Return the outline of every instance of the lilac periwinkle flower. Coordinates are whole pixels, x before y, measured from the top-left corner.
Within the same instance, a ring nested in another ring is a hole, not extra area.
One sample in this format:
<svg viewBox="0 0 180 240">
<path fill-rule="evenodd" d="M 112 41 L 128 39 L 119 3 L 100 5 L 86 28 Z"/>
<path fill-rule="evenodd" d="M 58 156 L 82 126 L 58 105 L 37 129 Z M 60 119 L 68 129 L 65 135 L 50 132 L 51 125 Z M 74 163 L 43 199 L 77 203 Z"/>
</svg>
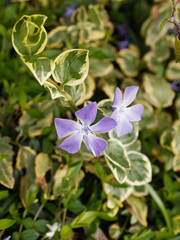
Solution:
<svg viewBox="0 0 180 240">
<path fill-rule="evenodd" d="M 102 118 L 99 122 L 91 126 L 89 124 L 93 123 L 96 117 L 97 113 L 97 102 L 93 102 L 91 103 L 85 107 L 79 110 L 75 113 L 76 117 L 80 120 L 81 123 L 76 122 L 72 120 L 59 118 L 55 118 L 55 126 L 57 131 L 58 137 L 62 138 L 67 136 L 71 135 L 68 137 L 61 143 L 59 147 L 66 151 L 70 153 L 74 153 L 78 152 L 81 146 L 83 140 L 84 138 L 85 142 L 87 148 L 94 156 L 98 156 L 100 154 L 105 150 L 107 146 L 107 142 L 103 139 L 92 134 L 93 132 L 96 133 L 105 133 L 115 128 L 117 125 L 116 121 L 114 120 L 110 117 L 106 117 Z"/>
<path fill-rule="evenodd" d="M 130 122 L 140 121 L 141 120 L 141 116 L 143 112 L 144 108 L 142 104 L 137 104 L 130 107 L 127 106 L 132 103 L 134 100 L 136 96 L 139 87 L 136 86 L 126 87 L 124 94 L 124 98 L 122 100 L 122 93 L 120 89 L 116 87 L 113 103 L 111 109 L 112 107 L 113 112 L 111 116 L 117 123 L 117 125 L 114 130 L 117 134 L 118 137 L 129 133 L 133 130 L 133 126 Z"/>
<path fill-rule="evenodd" d="M 125 37 L 123 36 L 127 35 L 128 31 L 127 32 L 128 27 L 128 23 L 127 22 L 123 22 L 123 23 L 118 25 L 117 29 L 118 33 L 121 37 Z"/>
<path fill-rule="evenodd" d="M 179 90 L 179 84 L 178 80 L 176 80 L 172 82 L 171 85 L 172 90 L 177 91 Z"/>
<path fill-rule="evenodd" d="M 76 8 L 76 4 L 74 3 L 73 2 L 70 6 L 65 8 L 64 17 L 66 17 L 70 19 L 72 15 L 76 10 L 75 6 Z"/>
<path fill-rule="evenodd" d="M 128 47 L 130 43 L 129 39 L 125 39 L 125 40 L 120 41 L 119 40 L 117 44 L 119 49 L 120 50 L 124 49 Z"/>
</svg>

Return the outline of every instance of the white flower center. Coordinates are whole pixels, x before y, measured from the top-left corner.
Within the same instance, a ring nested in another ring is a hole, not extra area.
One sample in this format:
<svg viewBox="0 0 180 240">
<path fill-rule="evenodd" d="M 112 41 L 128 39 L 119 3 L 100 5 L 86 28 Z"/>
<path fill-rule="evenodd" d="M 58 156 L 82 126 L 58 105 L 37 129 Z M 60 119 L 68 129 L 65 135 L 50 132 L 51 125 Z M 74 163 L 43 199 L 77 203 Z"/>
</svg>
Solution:
<svg viewBox="0 0 180 240">
<path fill-rule="evenodd" d="M 86 136 L 90 133 L 88 132 L 91 132 L 90 128 L 88 126 L 84 126 L 80 129 L 80 133 L 83 135 L 87 135 Z"/>
<path fill-rule="evenodd" d="M 125 108 L 122 104 L 119 108 L 118 112 L 121 113 L 123 113 L 125 109 Z"/>
</svg>

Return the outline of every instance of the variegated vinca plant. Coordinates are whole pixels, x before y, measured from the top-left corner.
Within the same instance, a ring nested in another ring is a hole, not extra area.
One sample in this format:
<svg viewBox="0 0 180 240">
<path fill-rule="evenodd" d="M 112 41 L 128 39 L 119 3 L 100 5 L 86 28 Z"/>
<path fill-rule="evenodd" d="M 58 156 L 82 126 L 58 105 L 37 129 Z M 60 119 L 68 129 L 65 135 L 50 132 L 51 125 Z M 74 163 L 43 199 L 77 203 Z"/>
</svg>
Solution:
<svg viewBox="0 0 180 240">
<path fill-rule="evenodd" d="M 43 56 L 43 50 L 45 49 L 47 41 L 47 35 L 44 24 L 48 17 L 41 15 L 26 16 L 21 17 L 14 27 L 12 33 L 12 40 L 14 48 L 24 63 L 31 71 L 39 83 L 50 91 L 52 99 L 59 99 L 64 105 L 73 107 L 76 111 L 76 117 L 81 120 L 82 125 L 71 120 L 60 119 L 55 122 L 58 136 L 65 137 L 73 133 L 70 137 L 69 144 L 74 144 L 72 137 L 78 133 L 81 135 L 80 146 L 75 148 L 67 146 L 68 140 L 60 139 L 61 144 L 59 149 L 55 150 L 56 155 L 62 157 L 67 157 L 67 152 L 74 153 L 71 158 L 81 175 L 83 174 L 80 170 L 83 162 L 79 159 L 84 159 L 84 167 L 92 170 L 89 171 L 95 172 L 102 182 L 104 191 L 107 195 L 107 202 L 102 206 L 109 216 L 115 216 L 125 199 L 128 203 L 131 207 L 135 201 L 144 210 L 145 216 L 148 212 L 143 198 L 138 197 L 145 196 L 147 192 L 145 185 L 150 182 L 152 173 L 151 164 L 147 156 L 141 153 L 141 143 L 138 139 L 139 129 L 138 122 L 143 110 L 142 105 L 138 103 L 139 109 L 134 106 L 127 108 L 127 106 L 135 99 L 138 88 L 134 87 L 126 88 L 125 93 L 126 98 L 122 99 L 121 91 L 117 89 L 114 97 L 114 101 L 108 99 L 100 101 L 97 105 L 94 103 L 84 102 L 89 99 L 88 90 L 89 83 L 88 75 L 89 65 L 88 50 L 84 49 L 72 49 L 63 52 L 53 60 Z M 97 133 L 103 143 L 109 143 L 99 153 L 92 145 L 93 140 L 87 137 L 88 132 L 95 137 L 91 132 Z M 71 223 L 70 227 L 75 228 L 82 225 L 81 220 L 87 214 L 91 214 L 91 221 L 97 216 L 97 212 L 89 211 L 80 215 Z M 107 121 L 121 121 L 125 115 L 130 117 L 130 119 L 122 121 L 120 130 L 113 124 L 106 131 L 102 129 L 101 123 L 108 125 Z M 53 193 L 57 195 L 59 186 L 62 184 L 62 174 L 58 170 L 55 174 L 55 182 L 53 188 Z M 42 166 L 46 166 L 41 174 L 45 176 L 50 167 L 46 167 L 48 160 L 46 155 L 44 163 L 42 157 L 38 156 Z M 69 180 L 71 176 L 67 167 L 63 176 Z M 86 117 L 91 115 L 91 111 L 95 112 L 90 122 L 86 121 Z M 147 225 L 146 217 L 138 219 L 143 225 Z M 92 126 L 89 125 L 95 120 L 96 114 L 99 121 Z M 79 110 L 76 106 L 85 103 L 85 107 Z M 45 191 L 45 198 L 51 198 Z M 122 133 L 123 127 L 129 129 Z M 86 147 L 81 138 L 85 138 Z M 127 93 L 130 89 L 134 89 L 128 95 Z M 89 107 L 87 112 L 88 106 L 93 106 L 93 110 Z M 131 107 L 131 113 L 127 113 Z M 130 122 L 133 122 L 133 130 Z M 83 178 L 79 176 L 79 181 Z M 116 128 L 115 131 L 110 129 Z M 61 175 L 61 179 L 57 178 Z"/>
</svg>

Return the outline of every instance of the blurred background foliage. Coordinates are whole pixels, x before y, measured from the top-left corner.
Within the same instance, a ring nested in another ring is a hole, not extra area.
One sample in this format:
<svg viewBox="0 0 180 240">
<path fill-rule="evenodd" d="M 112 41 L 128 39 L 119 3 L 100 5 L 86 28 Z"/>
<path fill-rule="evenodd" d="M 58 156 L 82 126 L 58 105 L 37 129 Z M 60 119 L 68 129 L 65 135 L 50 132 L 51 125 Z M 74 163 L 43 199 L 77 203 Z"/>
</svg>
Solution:
<svg viewBox="0 0 180 240">
<path fill-rule="evenodd" d="M 180 143 L 180 64 L 175 62 L 174 41 L 177 33 L 173 24 L 167 22 L 161 32 L 160 25 L 163 20 L 170 17 L 172 12 L 171 2 L 166 0 L 82 0 L 76 1 L 66 0 L 36 0 L 32 1 L 16 0 L 0 0 L 0 185 L 0 238 L 4 239 L 9 236 L 13 239 L 68 239 L 117 239 L 132 240 L 165 239 L 178 240 L 180 232 Z M 149 185 L 133 186 L 126 184 L 120 184 L 115 181 L 112 174 L 101 157 L 96 159 L 89 153 L 85 152 L 83 146 L 78 154 L 70 155 L 58 149 L 58 142 L 53 121 L 54 117 L 60 117 L 74 119 L 74 110 L 58 99 L 52 100 L 49 91 L 39 84 L 12 47 L 11 36 L 13 26 L 22 15 L 43 14 L 48 17 L 45 26 L 48 33 L 48 40 L 45 50 L 40 55 L 54 60 L 62 52 L 69 49 L 89 49 L 89 74 L 82 88 L 75 89 L 73 99 L 79 107 L 85 100 L 98 101 L 101 106 L 104 100 L 109 101 L 113 99 L 115 88 L 119 87 L 124 90 L 126 86 L 136 85 L 140 86 L 136 102 L 144 104 L 144 112 L 139 127 L 139 141 L 137 139 L 138 133 L 132 133 L 129 137 L 136 140 L 131 148 L 138 149 L 150 159 L 152 166 L 152 181 Z M 60 224 L 55 227 L 53 232 L 54 223 Z"/>
</svg>

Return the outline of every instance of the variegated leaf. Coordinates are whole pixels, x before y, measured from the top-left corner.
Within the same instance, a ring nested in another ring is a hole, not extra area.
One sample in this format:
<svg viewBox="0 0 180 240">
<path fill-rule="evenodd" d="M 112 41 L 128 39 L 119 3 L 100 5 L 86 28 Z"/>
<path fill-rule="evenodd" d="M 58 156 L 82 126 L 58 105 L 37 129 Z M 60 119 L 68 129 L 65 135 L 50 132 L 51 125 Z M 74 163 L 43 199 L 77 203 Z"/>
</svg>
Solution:
<svg viewBox="0 0 180 240">
<path fill-rule="evenodd" d="M 23 55 L 33 55 L 41 53 L 44 49 L 46 45 L 47 41 L 47 34 L 45 29 L 43 26 L 47 18 L 46 16 L 38 14 L 37 14 L 29 16 L 27 15 L 22 16 L 16 23 L 13 28 L 12 33 L 12 40 L 13 46 L 17 53 L 22 56 Z"/>
<path fill-rule="evenodd" d="M 117 181 L 121 184 L 125 182 L 127 177 L 126 171 L 120 167 L 114 164 L 112 163 L 114 162 L 109 161 L 109 160 L 106 156 L 105 158 L 107 163 L 109 167 Z"/>
<path fill-rule="evenodd" d="M 103 189 L 107 195 L 116 199 L 119 201 L 119 205 L 121 205 L 121 203 L 127 199 L 131 194 L 133 190 L 133 187 L 131 186 L 122 184 L 122 185 L 119 184 L 103 183 Z"/>
<path fill-rule="evenodd" d="M 110 139 L 106 142 L 108 142 L 108 146 L 104 153 L 104 154 L 108 160 L 112 162 L 114 164 L 120 167 L 121 168 L 126 169 L 130 169 L 131 167 L 130 160 L 129 162 L 128 156 L 124 147 L 117 139 Z"/>
<path fill-rule="evenodd" d="M 154 106 L 158 108 L 162 108 L 167 107 L 172 105 L 173 100 L 175 96 L 175 94 L 171 88 L 169 83 L 163 78 L 155 75 L 149 74 L 145 74 L 144 77 L 144 86 L 147 96 L 147 100 Z M 165 93 L 167 94 L 164 94 Z"/>
<path fill-rule="evenodd" d="M 127 202 L 129 206 L 129 210 L 136 218 L 142 225 L 147 226 L 147 215 L 148 209 L 147 204 L 146 204 L 144 199 L 142 198 L 136 197 L 132 195 L 130 196 L 126 199 L 126 203 Z"/>
<path fill-rule="evenodd" d="M 7 137 L 0 137 L 0 156 L 1 154 L 0 161 L 0 184 L 1 184 L 6 187 L 12 189 L 14 185 L 15 181 L 13 175 L 13 168 L 12 157 L 13 153 L 12 151 L 12 147 L 9 143 L 9 140 L 11 140 Z"/>
<path fill-rule="evenodd" d="M 25 63 L 25 64 L 31 71 L 34 75 L 37 80 L 40 84 L 41 85 L 43 85 L 46 81 L 51 75 L 54 70 L 55 66 L 53 61 L 50 59 L 43 57 L 35 58 L 37 57 L 31 56 L 21 56 L 22 61 Z"/>
<path fill-rule="evenodd" d="M 142 185 L 151 181 L 152 177 L 152 171 L 151 164 L 149 160 L 146 155 L 143 154 L 135 151 L 131 151 L 129 152 L 128 153 L 128 157 L 130 162 L 131 168 L 130 170 L 126 170 L 127 175 L 127 179 L 126 182 L 131 185 L 135 186 Z"/>
<path fill-rule="evenodd" d="M 118 58 L 116 60 L 119 66 L 124 74 L 129 77 L 133 77 L 137 76 L 137 75 L 139 71 L 140 62 L 139 58 L 139 54 L 138 52 L 133 50 L 134 49 L 124 49 L 120 51 L 119 54 Z"/>
<path fill-rule="evenodd" d="M 63 85 L 75 86 L 83 82 L 86 78 L 88 73 L 89 67 L 88 51 L 83 49 L 71 49 L 73 50 L 68 50 L 59 55 L 55 60 L 55 69 L 53 73 L 53 76 L 55 80 Z"/>
</svg>

